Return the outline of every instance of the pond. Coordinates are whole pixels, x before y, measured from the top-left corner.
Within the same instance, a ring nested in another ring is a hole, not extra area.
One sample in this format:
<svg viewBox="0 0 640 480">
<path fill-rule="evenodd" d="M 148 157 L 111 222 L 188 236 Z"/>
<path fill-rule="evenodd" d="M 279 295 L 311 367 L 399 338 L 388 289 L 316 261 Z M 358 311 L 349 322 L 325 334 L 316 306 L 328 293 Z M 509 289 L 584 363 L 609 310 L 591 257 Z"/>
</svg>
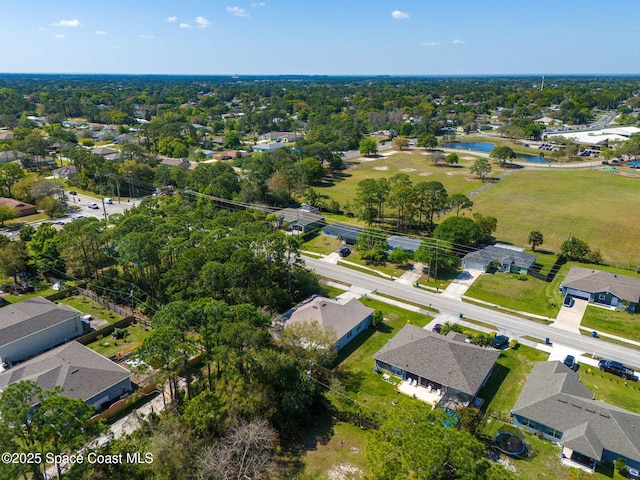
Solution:
<svg viewBox="0 0 640 480">
<path fill-rule="evenodd" d="M 451 143 L 446 143 L 441 145 L 442 147 L 459 149 L 464 150 L 472 150 L 487 153 L 491 152 L 495 148 L 494 144 L 486 142 L 455 142 Z M 525 154 L 517 153 L 517 158 L 528 162 L 539 163 L 546 163 L 547 161 L 544 157 Z"/>
</svg>

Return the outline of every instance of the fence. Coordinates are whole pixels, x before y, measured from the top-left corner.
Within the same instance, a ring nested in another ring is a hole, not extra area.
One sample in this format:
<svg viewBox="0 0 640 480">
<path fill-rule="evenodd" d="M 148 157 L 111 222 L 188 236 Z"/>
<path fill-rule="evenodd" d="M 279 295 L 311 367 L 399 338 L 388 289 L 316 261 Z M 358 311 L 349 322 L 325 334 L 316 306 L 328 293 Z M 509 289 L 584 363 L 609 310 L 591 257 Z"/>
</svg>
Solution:
<svg viewBox="0 0 640 480">
<path fill-rule="evenodd" d="M 129 316 L 134 314 L 134 311 L 130 308 L 122 307 L 104 299 L 94 292 L 77 286 L 77 291 L 82 295 L 94 301 L 104 307 L 114 312 L 123 317 Z"/>
<path fill-rule="evenodd" d="M 129 326 L 133 323 L 137 321 L 136 317 L 130 315 L 125 318 L 108 325 L 98 330 L 91 332 L 80 337 L 76 340 L 81 344 L 86 345 L 94 341 L 99 337 L 109 336 L 117 328 L 124 328 Z"/>
<path fill-rule="evenodd" d="M 155 380 L 157 374 L 148 378 L 143 382 L 140 383 L 138 390 L 125 399 L 116 402 L 108 408 L 92 417 L 89 422 L 93 423 L 101 419 L 105 419 L 106 420 L 116 415 L 140 401 L 143 396 L 146 396 L 157 389 L 157 384 Z"/>
</svg>

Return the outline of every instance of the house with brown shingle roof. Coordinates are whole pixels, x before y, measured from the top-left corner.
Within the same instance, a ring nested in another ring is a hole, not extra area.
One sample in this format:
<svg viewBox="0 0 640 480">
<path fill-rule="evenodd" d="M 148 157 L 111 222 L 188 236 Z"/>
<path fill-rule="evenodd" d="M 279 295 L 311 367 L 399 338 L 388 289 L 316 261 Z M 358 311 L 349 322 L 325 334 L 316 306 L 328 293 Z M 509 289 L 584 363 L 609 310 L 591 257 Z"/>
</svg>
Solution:
<svg viewBox="0 0 640 480">
<path fill-rule="evenodd" d="M 331 299 L 320 296 L 313 296 L 300 304 L 293 311 L 284 314 L 285 326 L 301 322 L 316 323 L 328 332 L 335 333 L 337 351 L 342 348 L 370 325 L 373 309 L 365 306 L 355 298 L 343 299 Z"/>
<path fill-rule="evenodd" d="M 511 413 L 513 418 L 514 424 L 540 434 L 546 438 L 563 446 L 562 457 L 592 469 L 601 463 L 610 463 L 621 457 L 629 467 L 640 469 L 640 415 L 593 399 L 593 392 L 580 383 L 579 375 L 559 361 L 536 363 L 533 368 Z"/>
<path fill-rule="evenodd" d="M 608 305 L 633 312 L 640 301 L 640 279 L 588 268 L 577 267 L 573 266 L 560 286 L 562 293 L 586 300 L 593 303 Z"/>
<path fill-rule="evenodd" d="M 434 332 L 409 324 L 401 329 L 394 337 L 373 356 L 376 370 L 387 372 L 404 380 L 415 380 L 418 386 L 431 387 L 442 390 L 446 398 L 457 397 L 471 402 L 488 379 L 499 356 L 499 352 L 467 343 L 458 335 L 444 336 Z"/>
<path fill-rule="evenodd" d="M 16 200 L 17 199 L 2 197 L 4 198 L 0 198 L 0 206 L 10 207 L 15 213 L 17 217 L 20 217 L 30 215 L 37 213 L 37 207 L 33 205 Z"/>
</svg>

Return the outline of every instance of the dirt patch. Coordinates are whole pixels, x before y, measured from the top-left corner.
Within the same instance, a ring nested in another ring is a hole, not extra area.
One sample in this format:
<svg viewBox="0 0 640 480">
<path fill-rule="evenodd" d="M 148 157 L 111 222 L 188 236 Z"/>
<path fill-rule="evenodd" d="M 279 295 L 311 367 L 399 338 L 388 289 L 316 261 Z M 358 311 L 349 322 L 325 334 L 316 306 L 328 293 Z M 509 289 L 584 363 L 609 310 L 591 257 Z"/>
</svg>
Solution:
<svg viewBox="0 0 640 480">
<path fill-rule="evenodd" d="M 431 172 L 423 172 L 418 175 L 420 176 L 428 176 L 432 174 Z"/>
<path fill-rule="evenodd" d="M 376 166 L 378 167 L 373 167 L 373 169 L 377 170 L 384 171 L 388 170 L 388 166 Z"/>
<path fill-rule="evenodd" d="M 363 473 L 361 469 L 353 465 L 349 464 L 341 464 L 333 467 L 327 472 L 329 480 L 353 480 L 360 479 Z"/>
<path fill-rule="evenodd" d="M 400 171 L 405 172 L 413 172 L 417 170 L 414 168 L 402 168 L 404 169 L 400 169 Z"/>
</svg>

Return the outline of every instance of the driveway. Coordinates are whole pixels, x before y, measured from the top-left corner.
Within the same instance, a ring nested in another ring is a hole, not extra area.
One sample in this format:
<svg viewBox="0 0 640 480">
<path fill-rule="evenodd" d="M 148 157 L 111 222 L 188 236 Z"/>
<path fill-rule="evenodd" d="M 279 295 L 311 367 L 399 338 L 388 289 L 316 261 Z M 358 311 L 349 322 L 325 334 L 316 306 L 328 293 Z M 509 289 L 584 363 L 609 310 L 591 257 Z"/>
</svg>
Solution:
<svg viewBox="0 0 640 480">
<path fill-rule="evenodd" d="M 482 273 L 480 270 L 466 269 L 460 273 L 442 293 L 442 296 L 460 300 L 467 290 Z"/>
<path fill-rule="evenodd" d="M 572 307 L 568 307 L 562 306 L 554 322 L 551 326 L 555 328 L 580 334 L 579 328 L 584 314 L 588 305 L 588 301 L 580 299 L 574 297 L 575 302 Z"/>
</svg>

